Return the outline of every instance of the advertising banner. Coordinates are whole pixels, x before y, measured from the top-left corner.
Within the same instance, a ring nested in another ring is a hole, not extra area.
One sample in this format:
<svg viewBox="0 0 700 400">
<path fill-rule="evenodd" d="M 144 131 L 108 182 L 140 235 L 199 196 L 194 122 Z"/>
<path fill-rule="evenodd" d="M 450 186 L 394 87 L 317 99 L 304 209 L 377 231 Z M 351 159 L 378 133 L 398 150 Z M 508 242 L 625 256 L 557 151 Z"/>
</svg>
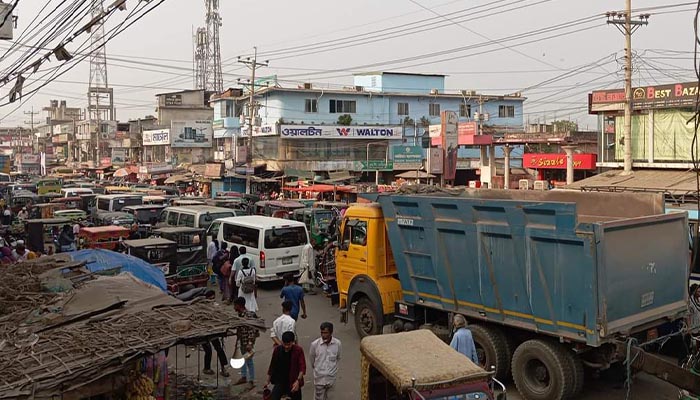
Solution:
<svg viewBox="0 0 700 400">
<path fill-rule="evenodd" d="M 432 174 L 436 174 L 438 175 L 443 173 L 444 151 L 442 148 L 429 148 L 428 151 L 428 173 Z"/>
<path fill-rule="evenodd" d="M 41 156 L 40 154 L 21 154 L 20 156 L 20 160 L 21 164 L 40 164 Z"/>
<path fill-rule="evenodd" d="M 390 126 L 328 126 L 324 125 L 320 126 L 281 125 L 281 130 L 280 137 L 287 139 L 311 139 L 315 138 L 324 139 L 402 139 L 403 134 L 402 127 Z"/>
<path fill-rule="evenodd" d="M 126 155 L 126 149 L 124 148 L 112 148 L 111 151 L 111 160 L 112 164 L 123 164 L 125 163 Z"/>
<path fill-rule="evenodd" d="M 212 121 L 206 120 L 195 120 L 191 121 L 171 121 L 171 144 L 173 148 L 207 148 L 212 147 L 213 135 Z"/>
<path fill-rule="evenodd" d="M 253 137 L 264 136 L 272 136 L 277 135 L 276 126 L 274 125 L 265 125 L 261 126 L 253 126 Z M 244 137 L 248 135 L 248 127 L 241 127 L 241 133 Z"/>
<path fill-rule="evenodd" d="M 423 150 L 421 146 L 393 146 L 393 170 L 417 170 L 423 165 Z"/>
<path fill-rule="evenodd" d="M 698 93 L 698 82 L 690 82 L 688 83 L 677 83 L 673 84 L 645 86 L 632 88 L 632 109 L 637 110 L 675 108 L 694 107 Z M 603 90 L 593 91 L 590 97 L 590 107 L 592 111 L 603 110 L 605 105 L 625 102 L 625 94 L 624 89 L 612 89 L 610 90 Z"/>
<path fill-rule="evenodd" d="M 566 154 L 529 153 L 525 153 L 523 156 L 523 165 L 525 168 L 538 169 L 566 169 Z M 574 169 L 581 170 L 591 170 L 596 168 L 597 154 L 583 153 L 581 154 L 574 154 Z"/>
<path fill-rule="evenodd" d="M 443 137 L 443 147 L 445 150 L 445 165 L 443 171 L 444 179 L 449 180 L 455 179 L 457 167 L 458 135 L 458 115 L 453 111 L 441 111 L 441 121 Z"/>
<path fill-rule="evenodd" d="M 166 145 L 170 145 L 170 129 L 160 129 L 158 130 L 148 130 L 143 132 L 143 145 L 145 146 Z"/>
</svg>

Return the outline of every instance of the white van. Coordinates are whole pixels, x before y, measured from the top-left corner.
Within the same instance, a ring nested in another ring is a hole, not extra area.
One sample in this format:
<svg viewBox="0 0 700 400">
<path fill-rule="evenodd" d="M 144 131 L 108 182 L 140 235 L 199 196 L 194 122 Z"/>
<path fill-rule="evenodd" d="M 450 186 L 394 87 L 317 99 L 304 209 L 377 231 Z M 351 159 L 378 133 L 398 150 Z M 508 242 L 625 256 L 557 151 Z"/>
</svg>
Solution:
<svg viewBox="0 0 700 400">
<path fill-rule="evenodd" d="M 246 246 L 246 252 L 252 256 L 255 262 L 257 277 L 259 281 L 270 281 L 282 279 L 285 274 L 291 272 L 299 275 L 302 249 L 309 241 L 306 225 L 302 222 L 292 220 L 261 216 L 242 216 L 233 218 L 225 218 L 214 221 L 208 231 L 208 240 L 215 238 L 221 243 L 227 242 L 229 247 L 234 246 Z"/>
<path fill-rule="evenodd" d="M 61 191 L 62 197 L 66 198 L 69 197 L 78 197 L 83 194 L 94 194 L 93 190 L 89 188 L 79 188 L 76 187 L 72 188 L 62 188 Z"/>
<path fill-rule="evenodd" d="M 97 212 L 120 212 L 124 207 L 128 206 L 143 205 L 143 197 L 139 195 L 121 194 L 114 194 L 110 195 L 102 195 L 96 196 Z"/>
<path fill-rule="evenodd" d="M 224 208 L 205 205 L 193 205 L 189 206 L 172 206 L 166 208 L 160 213 L 158 227 L 171 226 L 181 226 L 207 229 L 213 221 L 222 218 L 234 217 L 237 215 L 235 210 Z"/>
</svg>

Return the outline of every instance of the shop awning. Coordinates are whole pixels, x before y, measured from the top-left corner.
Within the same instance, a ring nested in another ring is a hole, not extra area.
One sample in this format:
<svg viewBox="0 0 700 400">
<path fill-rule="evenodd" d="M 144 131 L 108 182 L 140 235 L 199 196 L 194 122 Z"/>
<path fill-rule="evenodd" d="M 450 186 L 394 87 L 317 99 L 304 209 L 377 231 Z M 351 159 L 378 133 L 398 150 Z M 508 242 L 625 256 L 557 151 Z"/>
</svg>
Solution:
<svg viewBox="0 0 700 400">
<path fill-rule="evenodd" d="M 166 184 L 174 184 L 182 182 L 188 182 L 192 180 L 191 176 L 185 175 L 173 175 L 168 178 L 163 182 Z"/>
<path fill-rule="evenodd" d="M 298 169 L 290 168 L 286 168 L 284 171 L 285 176 L 291 177 L 295 177 L 305 179 L 313 179 L 315 175 L 313 171 L 302 170 Z"/>
<path fill-rule="evenodd" d="M 436 176 L 425 172 L 423 171 L 407 171 L 396 175 L 397 178 L 410 179 L 426 179 L 435 178 Z"/>
</svg>

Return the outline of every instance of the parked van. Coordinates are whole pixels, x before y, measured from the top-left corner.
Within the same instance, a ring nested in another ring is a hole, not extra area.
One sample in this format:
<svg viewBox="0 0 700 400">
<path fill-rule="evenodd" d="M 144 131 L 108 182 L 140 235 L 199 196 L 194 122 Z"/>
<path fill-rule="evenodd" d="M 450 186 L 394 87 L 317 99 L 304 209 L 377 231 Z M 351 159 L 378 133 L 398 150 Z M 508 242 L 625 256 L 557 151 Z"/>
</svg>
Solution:
<svg viewBox="0 0 700 400">
<path fill-rule="evenodd" d="M 61 191 L 62 197 L 78 197 L 82 194 L 94 194 L 93 190 L 89 188 L 83 188 L 74 187 L 70 188 L 62 188 Z"/>
<path fill-rule="evenodd" d="M 125 206 L 139 205 L 143 205 L 143 198 L 139 195 L 117 194 L 110 195 L 100 195 L 96 197 L 97 212 L 116 212 L 121 211 Z"/>
<path fill-rule="evenodd" d="M 256 267 L 257 279 L 261 281 L 270 281 L 282 279 L 284 274 L 292 272 L 297 275 L 300 273 L 300 264 L 302 249 L 309 241 L 306 225 L 302 222 L 292 220 L 261 216 L 240 216 L 242 217 L 220 219 L 213 222 L 207 232 L 208 240 L 216 239 L 221 243 L 226 242 L 229 246 L 245 246 L 247 253 L 253 257 Z"/>
<path fill-rule="evenodd" d="M 204 205 L 191 205 L 189 206 L 180 206 L 168 207 L 164 209 L 159 218 L 159 227 L 164 226 L 180 226 L 207 229 L 216 219 L 233 217 L 237 216 L 236 211 L 231 209 Z"/>
</svg>

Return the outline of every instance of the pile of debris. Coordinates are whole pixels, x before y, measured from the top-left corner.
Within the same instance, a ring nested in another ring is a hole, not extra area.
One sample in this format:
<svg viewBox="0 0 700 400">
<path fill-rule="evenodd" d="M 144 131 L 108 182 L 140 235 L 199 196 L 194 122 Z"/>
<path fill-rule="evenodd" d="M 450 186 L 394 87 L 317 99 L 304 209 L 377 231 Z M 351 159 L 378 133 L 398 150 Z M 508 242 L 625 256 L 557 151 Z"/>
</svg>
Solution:
<svg viewBox="0 0 700 400">
<path fill-rule="evenodd" d="M 264 329 L 262 321 L 242 320 L 209 301 L 182 302 L 139 280 L 128 274 L 113 276 L 98 276 L 89 272 L 79 263 L 48 259 L 43 263 L 22 264 L 6 267 L 4 280 L 0 281 L 0 372 L 0 399 L 51 398 L 85 397 L 108 392 L 124 384 L 127 370 L 140 360 L 176 345 L 197 343 L 216 337 L 233 335 L 238 327 L 249 326 Z M 69 290 L 55 291 L 65 287 L 67 281 Z"/>
</svg>

